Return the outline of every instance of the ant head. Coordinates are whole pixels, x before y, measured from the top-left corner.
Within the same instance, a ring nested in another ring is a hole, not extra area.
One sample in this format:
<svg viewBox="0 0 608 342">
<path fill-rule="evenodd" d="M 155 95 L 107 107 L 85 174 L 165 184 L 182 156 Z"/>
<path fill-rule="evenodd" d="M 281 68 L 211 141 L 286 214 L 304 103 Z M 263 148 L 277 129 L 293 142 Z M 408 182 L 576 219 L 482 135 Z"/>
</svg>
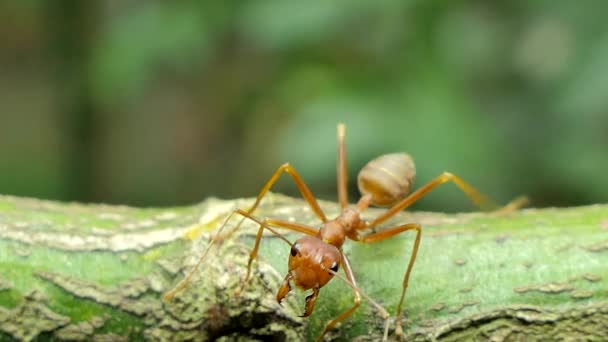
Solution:
<svg viewBox="0 0 608 342">
<path fill-rule="evenodd" d="M 291 247 L 289 261 L 289 271 L 293 278 L 295 285 L 303 289 L 318 288 L 322 287 L 333 278 L 333 274 L 329 271 L 337 272 L 340 266 L 341 260 L 341 254 L 338 248 L 330 244 L 323 242 L 320 238 L 309 236 L 304 236 L 296 241 Z"/>
</svg>

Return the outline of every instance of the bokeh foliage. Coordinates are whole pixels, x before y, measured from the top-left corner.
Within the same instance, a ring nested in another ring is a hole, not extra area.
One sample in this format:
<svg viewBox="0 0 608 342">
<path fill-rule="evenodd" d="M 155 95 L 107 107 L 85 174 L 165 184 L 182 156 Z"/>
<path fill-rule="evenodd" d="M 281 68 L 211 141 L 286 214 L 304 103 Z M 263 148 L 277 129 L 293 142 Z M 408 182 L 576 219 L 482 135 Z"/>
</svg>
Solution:
<svg viewBox="0 0 608 342">
<path fill-rule="evenodd" d="M 252 196 L 280 163 L 290 160 L 320 198 L 335 198 L 335 124 L 346 122 L 352 196 L 356 196 L 355 178 L 357 170 L 369 159 L 382 153 L 406 150 L 417 160 L 419 184 L 447 169 L 461 176 L 502 202 L 525 193 L 538 205 L 572 205 L 605 201 L 608 179 L 602 171 L 608 169 L 608 121 L 608 23 L 604 18 L 608 4 L 602 1 L 458 1 L 311 1 L 304 3 L 276 1 L 48 1 L 32 0 L 0 3 L 0 59 L 4 75 L 0 80 L 0 192 L 69 200 L 98 201 L 146 205 L 171 205 L 197 201 L 208 196 Z M 471 209 L 465 198 L 456 191 L 446 189 L 422 202 L 418 208 L 450 211 Z M 282 182 L 276 191 L 297 194 L 290 182 Z"/>
</svg>

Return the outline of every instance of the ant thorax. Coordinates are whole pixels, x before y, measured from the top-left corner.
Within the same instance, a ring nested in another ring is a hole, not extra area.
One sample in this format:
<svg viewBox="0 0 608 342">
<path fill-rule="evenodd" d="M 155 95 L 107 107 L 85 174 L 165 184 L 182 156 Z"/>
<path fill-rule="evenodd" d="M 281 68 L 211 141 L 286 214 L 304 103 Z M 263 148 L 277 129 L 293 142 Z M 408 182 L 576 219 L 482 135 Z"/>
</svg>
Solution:
<svg viewBox="0 0 608 342">
<path fill-rule="evenodd" d="M 338 248 L 341 248 L 347 236 L 353 236 L 357 229 L 361 224 L 360 213 L 355 209 L 351 208 L 347 208 L 335 219 L 327 222 L 321 226 L 317 236 L 320 239 L 325 243 L 332 245 Z"/>
</svg>

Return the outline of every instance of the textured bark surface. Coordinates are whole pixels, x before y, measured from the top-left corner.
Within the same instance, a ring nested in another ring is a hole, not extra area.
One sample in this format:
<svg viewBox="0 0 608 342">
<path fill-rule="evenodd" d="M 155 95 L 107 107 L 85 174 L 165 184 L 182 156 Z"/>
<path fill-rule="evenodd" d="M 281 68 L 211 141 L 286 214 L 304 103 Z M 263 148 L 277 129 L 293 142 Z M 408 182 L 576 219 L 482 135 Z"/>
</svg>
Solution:
<svg viewBox="0 0 608 342">
<path fill-rule="evenodd" d="M 297 291 L 280 307 L 274 298 L 286 268 L 289 245 L 271 235 L 263 239 L 258 262 L 254 263 L 254 276 L 241 293 L 237 295 L 257 228 L 250 222 L 215 246 L 189 286 L 171 302 L 163 302 L 159 296 L 183 277 L 209 242 L 211 234 L 235 208 L 248 208 L 250 199 L 223 201 L 211 199 L 189 207 L 150 209 L 44 201 L 0 195 L 0 340 L 214 340 L 313 340 L 327 321 L 352 305 L 352 291 L 338 278 L 323 288 L 314 313 L 307 319 L 301 319 L 305 294 Z M 608 205 L 560 209 L 527 209 L 501 217 L 485 214 L 402 213 L 388 223 L 421 222 L 424 228 L 421 248 L 406 298 L 404 327 L 408 340 L 582 340 L 608 340 Z M 350 258 L 360 287 L 393 314 L 400 294 L 401 283 L 413 240 L 413 235 L 404 234 L 384 242 L 366 245 L 348 242 L 344 249 Z M 383 321 L 365 301 L 358 311 L 327 337 L 338 340 L 376 340 L 381 336 Z M 256 213 L 257 217 L 272 217 L 316 225 L 318 221 L 303 201 L 271 194 Z M 329 217 L 339 210 L 334 203 L 320 202 Z M 380 210 L 370 210 L 365 217 L 376 216 Z M 298 235 L 286 234 L 292 242 Z M 389 337 L 394 338 L 392 323 Z"/>
</svg>

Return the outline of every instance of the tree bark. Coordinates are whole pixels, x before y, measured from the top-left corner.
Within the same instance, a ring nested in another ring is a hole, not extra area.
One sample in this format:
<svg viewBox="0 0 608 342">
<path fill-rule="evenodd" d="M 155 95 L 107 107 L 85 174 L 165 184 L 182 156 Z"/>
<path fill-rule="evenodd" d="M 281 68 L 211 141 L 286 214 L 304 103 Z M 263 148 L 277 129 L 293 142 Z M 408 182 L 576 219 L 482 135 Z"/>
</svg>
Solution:
<svg viewBox="0 0 608 342">
<path fill-rule="evenodd" d="M 322 289 L 313 315 L 306 319 L 297 317 L 303 312 L 305 293 L 291 294 L 281 308 L 274 297 L 287 270 L 288 244 L 273 236 L 264 237 L 251 281 L 238 293 L 258 227 L 247 221 L 235 234 L 225 234 L 214 247 L 190 284 L 170 302 L 163 301 L 160 295 L 176 284 L 193 266 L 215 230 L 235 208 L 248 208 L 252 199 L 221 200 L 211 199 L 189 207 L 143 209 L 119 206 L 62 203 L 0 195 L 0 340 L 197 340 L 314 340 L 327 321 L 353 305 L 353 291 L 337 277 Z M 385 225 L 419 221 L 423 226 L 422 242 L 405 300 L 403 325 L 407 340 L 603 340 L 608 340 L 608 206 L 604 205 L 557 209 L 526 209 L 503 216 L 481 213 L 455 214 L 404 212 Z M 414 236 L 408 233 L 376 244 L 345 243 L 344 252 L 349 256 L 360 288 L 394 315 Z M 384 321 L 365 299 L 356 313 L 328 335 L 328 339 L 365 341 L 381 339 Z M 302 200 L 270 194 L 255 215 L 318 225 L 318 220 Z M 329 217 L 340 211 L 336 203 L 320 202 Z M 364 213 L 369 219 L 382 210 L 374 209 Z M 389 338 L 394 339 L 394 324 L 391 320 Z M 286 234 L 287 240 L 294 241 L 298 234 Z M 240 220 L 234 217 L 228 224 L 229 228 Z"/>
</svg>

